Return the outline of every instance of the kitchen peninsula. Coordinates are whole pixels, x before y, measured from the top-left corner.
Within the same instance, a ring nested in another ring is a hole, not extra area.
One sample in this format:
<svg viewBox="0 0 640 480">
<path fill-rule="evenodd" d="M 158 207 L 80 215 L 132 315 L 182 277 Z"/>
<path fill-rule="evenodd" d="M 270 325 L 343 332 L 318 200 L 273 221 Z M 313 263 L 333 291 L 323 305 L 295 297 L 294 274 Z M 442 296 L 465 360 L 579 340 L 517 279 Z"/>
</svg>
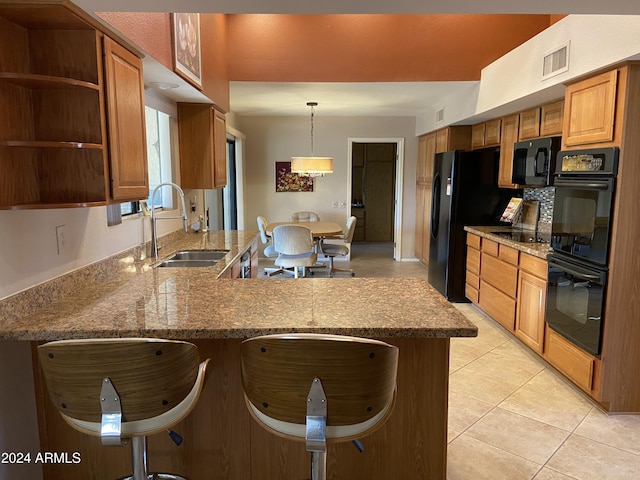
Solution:
<svg viewBox="0 0 640 480">
<path fill-rule="evenodd" d="M 210 232 L 184 235 L 163 246 L 163 257 L 178 249 L 229 249 L 229 254 L 218 268 L 156 268 L 157 260 L 145 258 L 141 251 L 132 251 L 69 275 L 76 278 L 49 282 L 57 297 L 32 309 L 19 301 L 9 308 L 6 300 L 0 303 L 0 339 L 39 342 L 57 339 L 136 336 L 188 339 L 199 345 L 201 358 L 211 358 L 207 383 L 195 411 L 174 429 L 184 437 L 184 444 L 177 448 L 166 435 L 156 435 L 149 439 L 150 469 L 178 472 L 192 478 L 258 479 L 275 478 L 304 478 L 308 473 L 308 456 L 303 445 L 273 437 L 252 421 L 244 403 L 240 376 L 239 349 L 242 339 L 257 335 L 294 331 L 342 334 L 384 339 L 400 348 L 397 404 L 388 422 L 378 431 L 363 440 L 365 450 L 361 454 L 349 443 L 331 446 L 328 463 L 338 478 L 361 479 L 409 478 L 414 479 L 445 479 L 446 473 L 449 337 L 475 337 L 478 329 L 428 285 L 424 278 L 278 279 L 218 279 L 257 238 L 257 232 Z M 103 448 L 98 439 L 79 434 L 66 425 L 47 398 L 39 368 L 34 369 L 42 451 L 81 452 L 82 462 L 76 465 L 44 465 L 44 479 L 116 478 L 128 473 L 130 460 L 128 448 Z"/>
</svg>

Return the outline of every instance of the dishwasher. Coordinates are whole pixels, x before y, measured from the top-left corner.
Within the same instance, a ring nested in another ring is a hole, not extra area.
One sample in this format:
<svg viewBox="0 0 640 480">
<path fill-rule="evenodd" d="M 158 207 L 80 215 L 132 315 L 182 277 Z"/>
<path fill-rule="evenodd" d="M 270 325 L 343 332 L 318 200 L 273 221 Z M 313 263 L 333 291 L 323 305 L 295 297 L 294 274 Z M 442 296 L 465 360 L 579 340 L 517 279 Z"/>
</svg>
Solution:
<svg viewBox="0 0 640 480">
<path fill-rule="evenodd" d="M 241 278 L 251 278 L 251 259 L 250 252 L 246 250 L 242 255 L 240 259 L 240 268 Z"/>
</svg>

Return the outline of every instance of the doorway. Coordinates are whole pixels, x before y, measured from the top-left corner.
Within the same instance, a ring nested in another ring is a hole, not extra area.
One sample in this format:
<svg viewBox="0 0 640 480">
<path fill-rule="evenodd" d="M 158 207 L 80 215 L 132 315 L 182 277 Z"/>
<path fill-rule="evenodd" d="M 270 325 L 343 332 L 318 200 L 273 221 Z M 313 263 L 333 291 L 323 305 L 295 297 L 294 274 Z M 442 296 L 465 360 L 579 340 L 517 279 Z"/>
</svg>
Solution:
<svg viewBox="0 0 640 480">
<path fill-rule="evenodd" d="M 349 142 L 349 168 L 350 180 L 348 184 L 351 201 L 350 214 L 357 217 L 354 245 L 357 253 L 357 244 L 362 242 L 384 244 L 392 247 L 384 251 L 393 252 L 393 260 L 400 260 L 401 213 L 402 179 L 402 171 L 404 144 L 404 139 L 392 138 L 371 139 L 351 138 Z"/>
</svg>

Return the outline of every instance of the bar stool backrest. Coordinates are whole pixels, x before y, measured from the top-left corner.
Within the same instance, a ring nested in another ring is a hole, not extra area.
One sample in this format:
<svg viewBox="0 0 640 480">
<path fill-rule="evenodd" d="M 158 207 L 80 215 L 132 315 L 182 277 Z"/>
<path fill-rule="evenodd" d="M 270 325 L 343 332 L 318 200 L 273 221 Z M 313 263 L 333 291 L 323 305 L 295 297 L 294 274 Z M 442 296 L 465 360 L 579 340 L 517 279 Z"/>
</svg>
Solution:
<svg viewBox="0 0 640 480">
<path fill-rule="evenodd" d="M 241 350 L 242 378 L 246 402 L 252 415 L 263 427 L 280 436 L 305 442 L 305 423 L 307 412 L 307 398 L 314 378 L 319 378 L 326 395 L 327 411 L 326 423 L 327 427 L 326 437 L 328 442 L 348 441 L 363 437 L 381 426 L 391 413 L 395 401 L 398 348 L 380 341 L 356 337 L 332 335 L 296 333 L 256 337 L 244 341 Z"/>
<path fill-rule="evenodd" d="M 103 379 L 109 377 L 120 398 L 123 423 L 146 419 L 166 413 L 185 399 L 194 386 L 199 370 L 199 356 L 197 347 L 192 343 L 160 339 L 130 338 L 126 339 L 99 339 L 54 341 L 38 346 L 38 353 L 49 395 L 54 404 L 63 416 L 79 420 L 99 423 L 101 419 L 101 405 L 100 396 Z"/>
</svg>

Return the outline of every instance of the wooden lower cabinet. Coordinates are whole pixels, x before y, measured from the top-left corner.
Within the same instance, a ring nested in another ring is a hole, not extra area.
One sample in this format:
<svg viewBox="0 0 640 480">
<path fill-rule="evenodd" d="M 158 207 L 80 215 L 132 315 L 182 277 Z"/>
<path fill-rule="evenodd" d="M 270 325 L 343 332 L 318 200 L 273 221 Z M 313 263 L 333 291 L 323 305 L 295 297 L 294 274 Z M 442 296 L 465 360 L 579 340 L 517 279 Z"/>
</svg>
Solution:
<svg viewBox="0 0 640 480">
<path fill-rule="evenodd" d="M 509 330 L 514 332 L 515 324 L 516 298 L 518 273 L 518 251 L 505 245 L 483 238 L 481 247 L 479 307 Z"/>
<path fill-rule="evenodd" d="M 545 322 L 544 318 L 545 314 L 545 306 L 547 281 L 521 270 L 518 280 L 517 305 L 516 315 L 515 334 L 519 339 L 533 350 L 539 354 L 543 353 L 544 332 Z"/>
<path fill-rule="evenodd" d="M 556 368 L 564 374 L 578 386 L 589 393 L 592 390 L 594 378 L 594 372 L 596 364 L 596 359 L 574 345 L 568 341 L 551 329 L 547 329 L 547 336 L 544 355 L 544 358 Z"/>
<path fill-rule="evenodd" d="M 480 293 L 479 304 L 480 308 L 510 331 L 514 331 L 515 325 L 516 300 L 483 280 L 481 277 L 480 284 Z"/>
</svg>

